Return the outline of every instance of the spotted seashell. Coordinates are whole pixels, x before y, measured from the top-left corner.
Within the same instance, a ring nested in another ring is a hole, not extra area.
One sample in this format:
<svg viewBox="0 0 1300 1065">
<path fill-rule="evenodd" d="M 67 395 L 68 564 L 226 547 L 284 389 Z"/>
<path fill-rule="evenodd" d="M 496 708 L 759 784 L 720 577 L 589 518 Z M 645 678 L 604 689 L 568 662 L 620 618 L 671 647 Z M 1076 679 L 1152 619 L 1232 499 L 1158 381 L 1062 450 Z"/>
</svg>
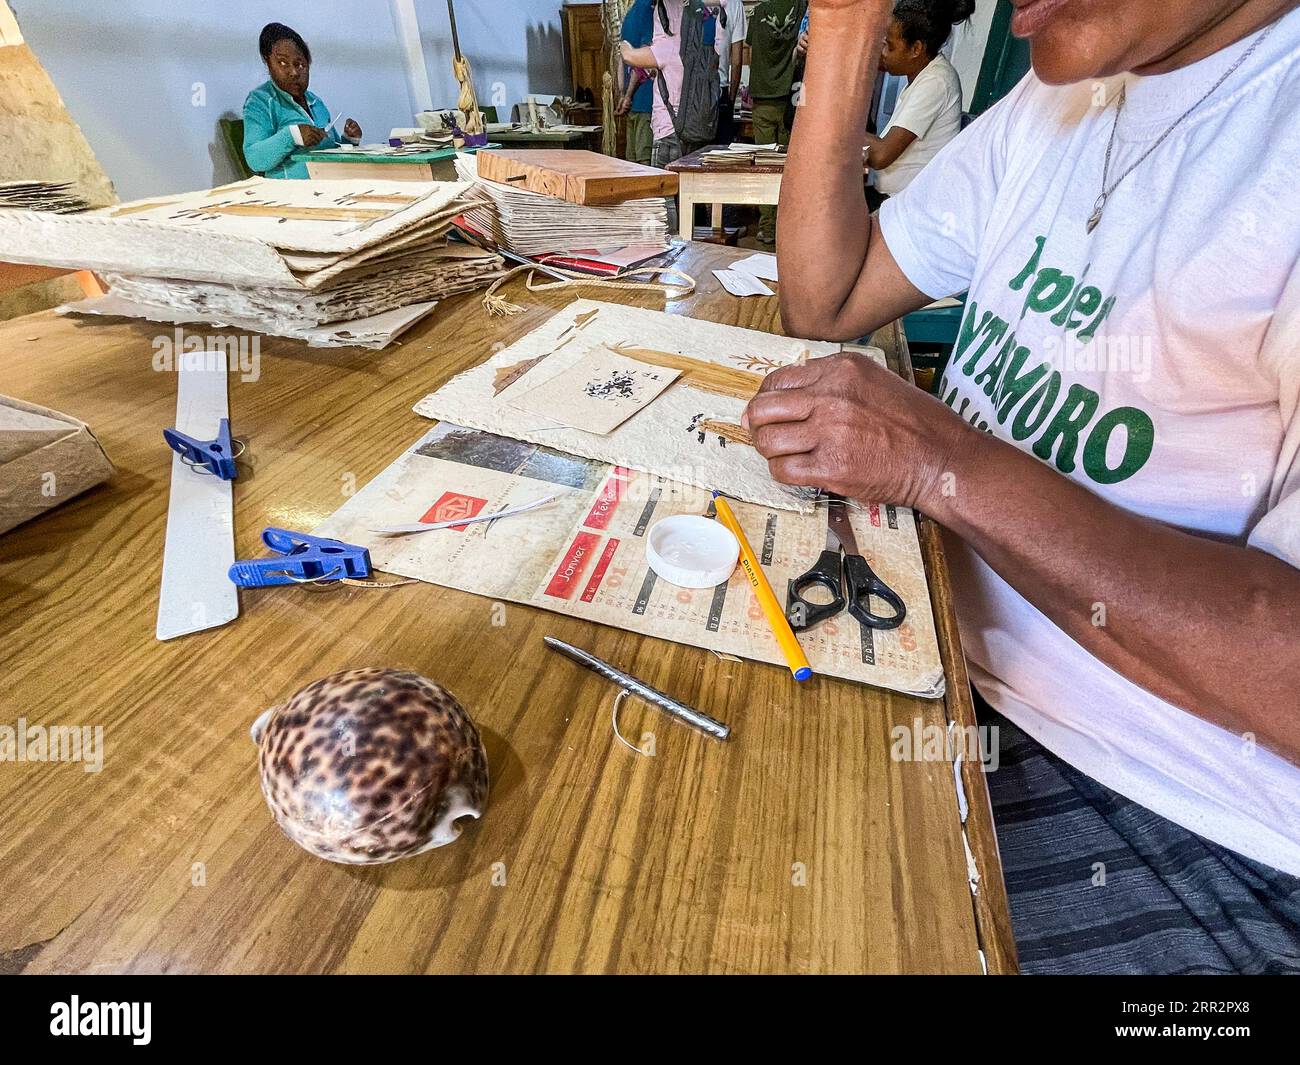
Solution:
<svg viewBox="0 0 1300 1065">
<path fill-rule="evenodd" d="M 454 841 L 461 833 L 460 817 L 482 817 L 488 793 L 487 759 L 479 733 L 463 708 L 447 690 L 417 673 L 368 667 L 337 673 L 311 683 L 280 705 L 263 713 L 251 730 L 258 747 L 262 791 L 277 823 L 289 838 L 317 857 L 344 864 L 379 864 L 415 855 Z"/>
</svg>

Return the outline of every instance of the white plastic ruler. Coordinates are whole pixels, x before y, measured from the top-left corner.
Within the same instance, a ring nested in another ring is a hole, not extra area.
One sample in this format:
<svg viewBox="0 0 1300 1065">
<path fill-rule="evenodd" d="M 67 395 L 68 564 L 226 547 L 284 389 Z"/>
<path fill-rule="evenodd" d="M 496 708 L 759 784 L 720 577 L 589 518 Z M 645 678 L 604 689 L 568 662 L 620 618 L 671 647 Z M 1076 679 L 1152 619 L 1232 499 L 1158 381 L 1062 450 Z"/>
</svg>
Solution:
<svg viewBox="0 0 1300 1065">
<path fill-rule="evenodd" d="M 160 641 L 224 625 L 239 616 L 238 591 L 227 575 L 234 558 L 232 482 L 185 465 L 179 454 L 173 452 L 168 516 L 156 634 Z M 228 371 L 226 351 L 204 351 L 202 368 L 183 367 L 178 371 L 177 430 L 199 440 L 215 439 L 221 419 L 228 417 L 227 377 Z"/>
</svg>

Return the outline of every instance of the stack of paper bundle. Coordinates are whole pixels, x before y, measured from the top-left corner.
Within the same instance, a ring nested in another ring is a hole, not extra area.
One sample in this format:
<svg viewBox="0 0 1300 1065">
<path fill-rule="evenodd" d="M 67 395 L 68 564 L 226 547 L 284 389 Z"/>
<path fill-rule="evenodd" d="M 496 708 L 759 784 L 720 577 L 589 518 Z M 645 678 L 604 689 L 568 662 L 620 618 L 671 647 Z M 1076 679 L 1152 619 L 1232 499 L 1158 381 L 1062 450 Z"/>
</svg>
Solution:
<svg viewBox="0 0 1300 1065">
<path fill-rule="evenodd" d="M 470 205 L 465 184 L 380 181 L 280 181 L 257 178 L 225 187 L 71 215 L 0 209 L 0 260 L 95 270 L 103 275 L 113 289 L 107 297 L 71 306 L 79 312 L 122 314 L 170 322 L 200 321 L 328 344 L 381 346 L 447 296 L 487 285 L 502 273 L 503 261 L 493 252 L 446 241 L 454 219 Z"/>
<path fill-rule="evenodd" d="M 478 200 L 464 214 L 468 225 L 503 249 L 525 256 L 634 245 L 668 246 L 669 235 L 666 204 L 664 198 L 638 199 L 611 206 L 585 206 L 479 178 L 477 156 L 459 155 L 455 162 L 460 177 L 472 184 Z"/>
<path fill-rule="evenodd" d="M 89 208 L 89 204 L 78 195 L 71 192 L 73 184 L 68 182 L 12 181 L 0 183 L 0 208 L 16 208 L 63 213 L 83 211 Z"/>
<path fill-rule="evenodd" d="M 453 146 L 454 136 L 450 129 L 426 129 L 419 127 L 396 127 L 390 130 L 388 142 L 390 146 L 395 139 L 408 146 L 420 146 L 427 150 L 433 150 Z"/>
<path fill-rule="evenodd" d="M 757 145 L 736 143 L 727 147 L 712 149 L 701 154 L 700 161 L 704 167 L 767 166 L 784 166 L 787 159 L 786 150 L 778 145 Z"/>
</svg>

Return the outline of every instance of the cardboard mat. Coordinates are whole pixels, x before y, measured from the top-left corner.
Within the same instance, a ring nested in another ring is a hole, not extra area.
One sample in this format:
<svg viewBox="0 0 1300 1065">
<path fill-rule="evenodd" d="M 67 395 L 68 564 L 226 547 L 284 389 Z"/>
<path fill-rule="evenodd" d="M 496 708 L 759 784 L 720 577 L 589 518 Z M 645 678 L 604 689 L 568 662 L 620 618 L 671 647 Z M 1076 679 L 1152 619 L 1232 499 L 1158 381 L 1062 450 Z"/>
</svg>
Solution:
<svg viewBox="0 0 1300 1065">
<path fill-rule="evenodd" d="M 709 495 L 693 486 L 527 442 L 441 422 L 313 532 L 369 548 L 376 569 L 501 600 L 532 605 L 650 636 L 784 667 L 783 658 L 743 573 L 738 568 L 728 583 L 709 590 L 688 590 L 665 584 L 649 570 L 644 553 L 645 535 L 653 521 L 676 514 L 706 512 Z M 851 520 L 861 551 L 907 604 L 909 616 L 902 628 L 887 632 L 870 631 L 844 613 L 799 637 L 815 672 L 930 698 L 944 694 L 944 677 L 914 516 L 905 508 L 872 505 L 855 512 Z M 734 510 L 779 597 L 784 601 L 788 582 L 810 567 L 826 545 L 826 509 L 808 513 L 735 503 Z M 525 504 L 554 495 L 556 500 L 524 515 L 415 535 L 388 538 L 371 531 L 378 526 L 453 520 Z"/>
</svg>

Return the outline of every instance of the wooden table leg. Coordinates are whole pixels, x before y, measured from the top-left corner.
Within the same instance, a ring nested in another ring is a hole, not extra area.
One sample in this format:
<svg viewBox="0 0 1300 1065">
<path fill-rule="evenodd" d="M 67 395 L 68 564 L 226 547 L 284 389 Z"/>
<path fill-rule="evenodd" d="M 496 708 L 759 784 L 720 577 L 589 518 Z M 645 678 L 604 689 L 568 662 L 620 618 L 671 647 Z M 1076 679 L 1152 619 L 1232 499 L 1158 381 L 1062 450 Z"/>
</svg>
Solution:
<svg viewBox="0 0 1300 1065">
<path fill-rule="evenodd" d="M 679 236 L 683 239 L 689 241 L 693 239 L 694 231 L 694 217 L 696 201 L 694 194 L 694 182 L 691 175 L 683 174 L 679 178 L 678 211 L 679 229 Z"/>
</svg>

